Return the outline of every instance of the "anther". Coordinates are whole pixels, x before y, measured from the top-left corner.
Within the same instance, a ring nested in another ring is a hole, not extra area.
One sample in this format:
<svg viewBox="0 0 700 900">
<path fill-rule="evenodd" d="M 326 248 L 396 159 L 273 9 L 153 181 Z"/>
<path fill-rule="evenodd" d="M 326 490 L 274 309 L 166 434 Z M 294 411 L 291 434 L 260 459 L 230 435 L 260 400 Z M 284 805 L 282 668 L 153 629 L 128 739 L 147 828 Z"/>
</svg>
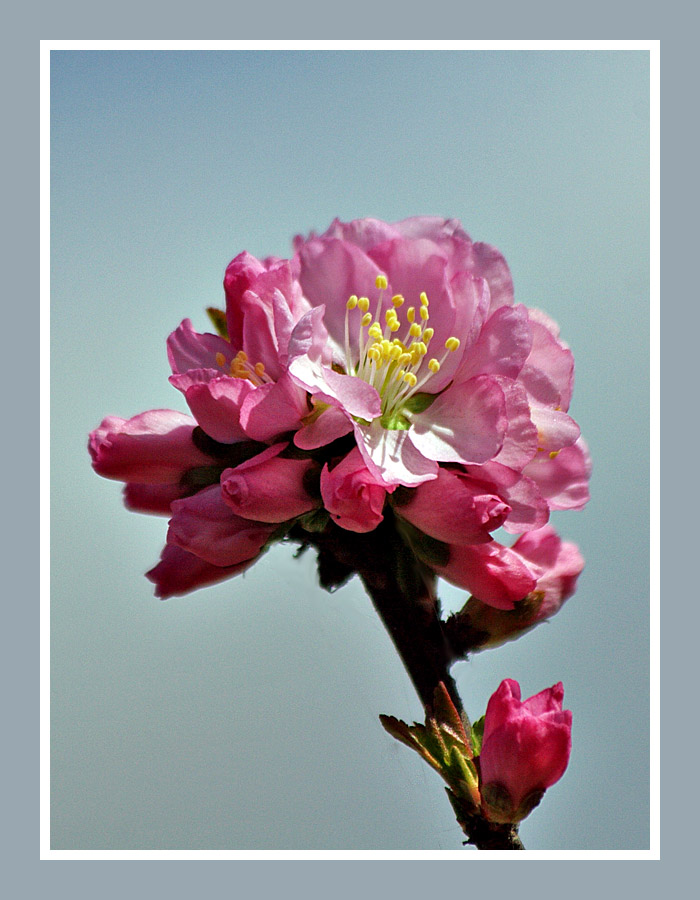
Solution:
<svg viewBox="0 0 700 900">
<path fill-rule="evenodd" d="M 414 373 L 408 372 L 403 375 L 403 381 L 411 387 L 415 386 L 417 382 L 417 378 Z"/>
<path fill-rule="evenodd" d="M 428 320 L 429 318 L 429 314 L 427 306 L 421 306 L 419 311 L 420 313 L 420 318 L 424 321 Z"/>
<path fill-rule="evenodd" d="M 356 295 L 352 295 L 348 300 L 345 307 L 349 310 L 352 310 L 356 308 L 358 304 L 358 299 Z"/>
<path fill-rule="evenodd" d="M 357 304 L 360 310 L 365 314 L 369 308 L 369 299 L 366 297 L 360 297 Z"/>
<path fill-rule="evenodd" d="M 265 367 L 263 362 L 259 362 L 255 364 L 254 369 L 255 371 L 258 376 L 262 376 L 264 374 L 265 368 Z"/>
<path fill-rule="evenodd" d="M 372 314 L 366 311 L 362 318 L 361 323 L 363 327 L 370 325 L 372 321 Z M 366 298 L 361 298 L 360 303 L 361 305 L 361 300 Z M 359 307 L 362 309 L 362 306 Z"/>
<path fill-rule="evenodd" d="M 410 337 L 421 337 L 422 331 L 420 324 L 414 322 L 410 327 L 409 332 Z"/>
<path fill-rule="evenodd" d="M 377 289 L 383 290 L 387 288 L 388 282 L 386 276 L 382 274 L 377 275 L 375 282 Z"/>
<path fill-rule="evenodd" d="M 453 336 L 447 339 L 445 343 L 445 347 L 448 351 L 453 352 L 459 348 L 460 344 L 460 340 Z"/>
<path fill-rule="evenodd" d="M 429 305 L 429 301 L 426 293 L 425 292 L 421 292 L 420 297 L 420 301 L 422 306 L 427 306 Z"/>
<path fill-rule="evenodd" d="M 392 303 L 395 308 L 400 308 L 403 304 L 405 302 L 404 298 L 401 294 L 397 294 L 392 297 Z"/>
<path fill-rule="evenodd" d="M 411 307 L 408 308 L 406 315 L 407 315 L 407 319 L 409 323 L 413 323 L 415 319 L 415 308 L 411 306 Z"/>
<path fill-rule="evenodd" d="M 217 352 L 216 355 L 216 362 L 219 367 L 223 367 L 225 363 L 225 357 L 223 353 L 221 352 Z"/>
<path fill-rule="evenodd" d="M 434 329 L 431 327 L 429 327 L 424 330 L 423 335 L 423 340 L 427 343 L 431 340 L 434 334 Z"/>
<path fill-rule="evenodd" d="M 428 367 L 432 373 L 436 373 L 440 370 L 440 365 L 439 361 L 435 358 L 431 358 L 428 363 Z"/>
</svg>

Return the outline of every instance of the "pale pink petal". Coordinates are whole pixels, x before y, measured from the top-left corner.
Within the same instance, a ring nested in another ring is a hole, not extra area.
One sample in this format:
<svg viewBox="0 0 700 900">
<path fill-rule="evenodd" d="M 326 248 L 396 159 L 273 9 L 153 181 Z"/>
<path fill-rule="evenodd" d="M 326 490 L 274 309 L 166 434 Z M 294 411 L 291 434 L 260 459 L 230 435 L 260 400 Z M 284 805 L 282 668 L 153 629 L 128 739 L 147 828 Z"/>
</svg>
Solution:
<svg viewBox="0 0 700 900">
<path fill-rule="evenodd" d="M 482 463 L 496 456 L 502 447 L 507 425 L 505 396 L 496 380 L 486 374 L 458 384 L 454 384 L 438 397 L 426 411 L 411 416 L 412 427 L 408 433 L 413 444 L 425 458 L 445 462 Z"/>
<path fill-rule="evenodd" d="M 438 466 L 436 462 L 426 457 L 414 446 L 409 438 L 409 431 L 401 430 L 388 430 L 382 427 L 378 419 L 367 426 L 355 422 L 354 427 L 358 447 L 370 472 L 382 483 L 389 487 L 400 484 L 410 488 L 437 477 Z"/>
<path fill-rule="evenodd" d="M 371 300 L 370 309 L 374 310 L 374 303 L 377 295 L 376 276 L 382 273 L 380 269 L 361 249 L 350 243 L 337 239 L 311 239 L 299 250 L 300 270 L 300 281 L 304 295 L 313 306 L 325 305 L 327 310 L 325 320 L 326 327 L 336 342 L 342 346 L 344 339 L 344 326 L 346 310 L 346 302 L 351 295 L 366 296 Z"/>
<path fill-rule="evenodd" d="M 548 453 L 539 453 L 522 471 L 537 484 L 543 496 L 548 500 L 550 508 L 554 510 L 575 509 L 582 509 L 589 500 L 589 481 L 591 474 L 591 461 L 588 449 L 583 439 L 579 438 L 574 445 L 564 448 L 552 460 Z"/>
<path fill-rule="evenodd" d="M 538 447 L 538 438 L 537 429 L 532 420 L 530 413 L 530 405 L 524 388 L 517 382 L 504 378 L 499 378 L 498 382 L 504 393 L 506 404 L 506 414 L 508 423 L 503 445 L 495 458 L 498 463 L 520 471 L 535 455 Z"/>
<path fill-rule="evenodd" d="M 561 409 L 566 412 L 569 407 L 573 388 L 574 366 L 573 354 L 545 325 L 533 318 L 532 310 L 529 310 L 533 337 L 532 349 L 518 378 L 533 399 L 538 405 Z"/>
<path fill-rule="evenodd" d="M 315 419 L 297 431 L 294 437 L 294 444 L 301 449 L 309 450 L 324 446 L 354 430 L 352 420 L 342 409 L 335 407 L 329 407 Z"/>
<path fill-rule="evenodd" d="M 538 449 L 548 452 L 558 451 L 575 443 L 580 435 L 580 429 L 576 422 L 564 412 L 539 406 L 531 405 L 530 415 L 538 433 Z"/>
<path fill-rule="evenodd" d="M 491 303 L 491 312 L 503 306 L 511 306 L 514 301 L 513 283 L 511 273 L 503 255 L 494 247 L 486 243 L 476 242 L 473 246 L 473 256 L 472 271 L 474 275 L 484 278 L 489 284 Z"/>
<path fill-rule="evenodd" d="M 313 361 L 304 355 L 292 360 L 289 366 L 289 373 L 296 382 L 311 393 L 315 398 L 334 406 L 340 407 L 352 416 L 370 421 L 381 415 L 381 400 L 375 388 L 358 377 L 338 373 Z"/>
<path fill-rule="evenodd" d="M 496 310 L 486 321 L 476 341 L 463 356 L 462 362 L 455 376 L 456 380 L 465 380 L 475 375 L 484 374 L 516 378 L 530 352 L 532 343 L 532 334 L 526 307 L 519 305 L 513 307 L 503 306 Z"/>
<path fill-rule="evenodd" d="M 189 370 L 196 369 L 207 369 L 216 370 L 220 376 L 224 373 L 228 374 L 230 363 L 235 354 L 229 342 L 217 335 L 209 334 L 199 334 L 193 328 L 190 319 L 185 319 L 175 331 L 167 338 L 167 352 L 172 371 L 176 375 L 185 373 Z M 223 356 L 224 361 L 221 366 L 217 359 L 219 355 Z"/>
</svg>

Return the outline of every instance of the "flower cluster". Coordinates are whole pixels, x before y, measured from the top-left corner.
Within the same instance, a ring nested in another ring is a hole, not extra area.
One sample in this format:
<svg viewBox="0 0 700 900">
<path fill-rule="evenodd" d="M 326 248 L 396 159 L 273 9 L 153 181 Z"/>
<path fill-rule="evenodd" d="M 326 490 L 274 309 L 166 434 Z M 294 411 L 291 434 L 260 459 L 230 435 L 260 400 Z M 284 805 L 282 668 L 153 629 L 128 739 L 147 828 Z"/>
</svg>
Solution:
<svg viewBox="0 0 700 900">
<path fill-rule="evenodd" d="M 198 334 L 187 319 L 167 339 L 172 384 L 183 394 L 192 416 L 169 410 L 152 410 L 128 420 L 108 416 L 89 438 L 93 465 L 100 475 L 125 481 L 125 503 L 132 510 L 170 515 L 167 542 L 159 564 L 148 574 L 161 598 L 181 594 L 239 573 L 296 524 L 311 530 L 337 527 L 360 533 L 371 532 L 389 515 L 425 565 L 493 609 L 508 611 L 533 594 L 553 595 L 550 510 L 581 508 L 588 499 L 589 456 L 576 423 L 568 414 L 573 384 L 573 356 L 547 315 L 514 302 L 511 276 L 501 253 L 486 244 L 472 242 L 457 221 L 421 216 L 390 225 L 373 219 L 333 223 L 325 233 L 295 240 L 293 258 L 259 260 L 245 252 L 229 263 L 224 280 L 226 311 L 214 316 L 217 334 Z M 497 528 L 522 536 L 512 548 L 495 541 L 492 535 Z"/>
</svg>

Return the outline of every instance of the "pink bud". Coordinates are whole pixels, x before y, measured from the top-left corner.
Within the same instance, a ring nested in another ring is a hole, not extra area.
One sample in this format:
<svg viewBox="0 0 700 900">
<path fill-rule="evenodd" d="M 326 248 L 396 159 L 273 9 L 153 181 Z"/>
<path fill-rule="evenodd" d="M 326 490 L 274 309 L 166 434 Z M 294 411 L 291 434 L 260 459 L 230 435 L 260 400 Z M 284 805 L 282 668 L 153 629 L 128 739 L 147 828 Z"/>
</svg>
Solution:
<svg viewBox="0 0 700 900">
<path fill-rule="evenodd" d="M 522 702 L 519 683 L 506 678 L 489 700 L 485 718 L 483 739 L 480 758 L 482 804 L 487 818 L 501 822 L 516 822 L 526 817 L 539 801 L 543 792 L 561 778 L 567 766 L 571 748 L 571 712 L 562 710 L 563 686 L 559 683 Z"/>
<path fill-rule="evenodd" d="M 360 533 L 372 531 L 383 519 L 383 508 L 387 490 L 368 470 L 358 449 L 356 447 L 331 470 L 325 465 L 321 474 L 320 486 L 324 505 L 335 522 L 340 526 L 348 530 Z"/>
<path fill-rule="evenodd" d="M 263 452 L 235 467 L 224 470 L 221 477 L 221 487 L 223 500 L 236 514 L 244 518 L 269 523 L 279 523 L 293 519 L 319 506 L 321 500 L 312 496 L 307 489 L 307 478 L 318 465 L 311 460 L 282 458 L 278 455 L 286 448 L 287 443 L 280 443 L 268 448 Z"/>
<path fill-rule="evenodd" d="M 537 585 L 535 589 L 542 598 L 537 613 L 531 624 L 553 616 L 570 596 L 575 592 L 577 580 L 584 566 L 584 560 L 575 544 L 561 541 L 555 530 L 550 525 L 523 534 L 515 543 L 513 548 L 537 574 Z"/>
</svg>

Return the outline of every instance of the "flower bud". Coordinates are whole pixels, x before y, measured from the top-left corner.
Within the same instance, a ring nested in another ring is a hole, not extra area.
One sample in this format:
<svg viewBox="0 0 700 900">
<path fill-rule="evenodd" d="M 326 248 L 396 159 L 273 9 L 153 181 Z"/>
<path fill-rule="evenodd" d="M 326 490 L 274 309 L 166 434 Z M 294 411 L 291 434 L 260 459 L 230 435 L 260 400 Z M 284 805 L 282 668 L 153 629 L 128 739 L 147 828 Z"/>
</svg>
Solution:
<svg viewBox="0 0 700 900">
<path fill-rule="evenodd" d="M 490 698 L 485 716 L 483 740 L 479 760 L 482 809 L 486 817 L 492 821 L 504 823 L 516 823 L 525 818 L 539 802 L 545 790 L 561 778 L 567 766 L 571 748 L 571 711 L 562 710 L 563 686 L 559 683 L 522 702 L 519 683 L 507 678 Z"/>
</svg>

